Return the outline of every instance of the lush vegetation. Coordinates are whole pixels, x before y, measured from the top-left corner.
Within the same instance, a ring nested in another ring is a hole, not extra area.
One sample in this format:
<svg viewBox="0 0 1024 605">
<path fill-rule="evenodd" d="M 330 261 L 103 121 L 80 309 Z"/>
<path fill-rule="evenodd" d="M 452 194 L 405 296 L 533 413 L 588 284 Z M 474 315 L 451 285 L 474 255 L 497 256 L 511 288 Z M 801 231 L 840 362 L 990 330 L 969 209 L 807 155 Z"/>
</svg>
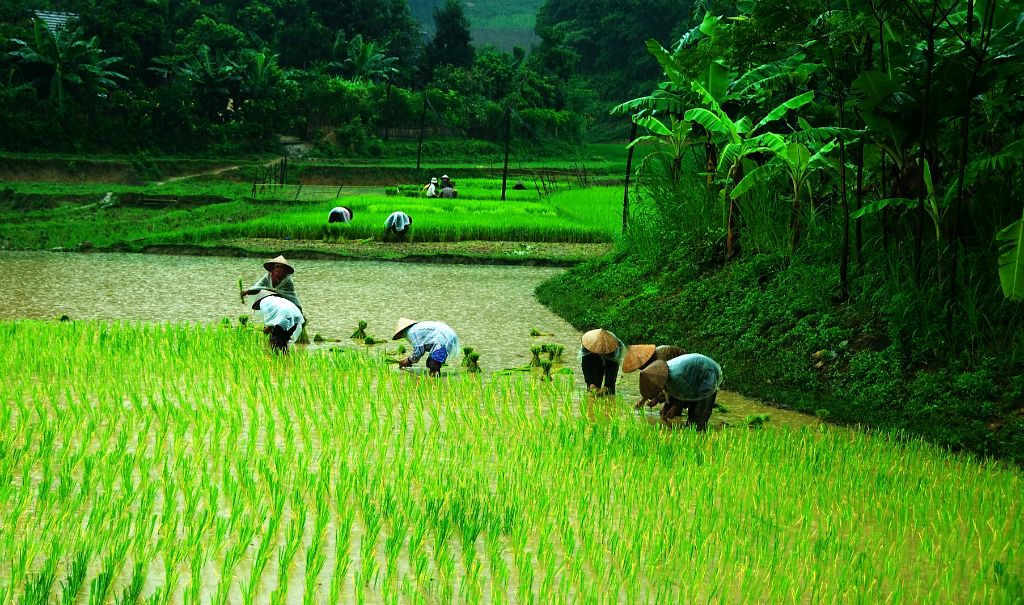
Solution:
<svg viewBox="0 0 1024 605">
<path fill-rule="evenodd" d="M 408 213 L 414 221 L 409 240 L 419 242 L 456 242 L 465 240 L 584 243 L 611 242 L 621 225 L 619 190 L 608 188 L 570 189 L 541 197 L 536 190 L 506 190 L 507 201 L 501 201 L 500 179 L 459 179 L 460 197 L 452 200 L 427 200 L 416 185 L 406 188 L 412 196 L 364 192 L 332 200 L 337 188 L 330 188 L 327 199 L 296 201 L 290 197 L 303 193 L 295 187 L 285 191 L 271 190 L 256 200 L 248 199 L 249 185 L 217 183 L 204 185 L 177 183 L 140 189 L 124 186 L 94 185 L 74 187 L 23 185 L 24 194 L 10 190 L 0 197 L 0 240 L 6 248 L 20 249 L 107 249 L 138 250 L 156 244 L 215 245 L 227 239 L 253 238 L 328 241 L 382 238 L 385 218 L 397 209 Z M 347 205 L 353 212 L 353 222 L 327 224 L 327 213 L 336 205 Z M 165 196 L 152 203 L 146 201 L 157 195 Z"/>
<path fill-rule="evenodd" d="M 432 35 L 426 36 L 412 16 L 407 0 L 329 2 L 302 0 L 285 3 L 227 0 L 186 3 L 166 1 L 124 3 L 119 0 L 17 0 L 0 7 L 0 110 L 8 126 L 0 147 L 11 150 L 198 152 L 231 153 L 278 149 L 281 134 L 313 142 L 323 153 L 379 154 L 382 140 L 401 138 L 469 137 L 503 142 L 509 130 L 517 148 L 570 148 L 583 139 L 592 89 L 572 82 L 573 73 L 547 69 L 560 60 L 561 46 L 549 42 L 529 52 L 521 45 L 507 52 L 473 42 L 470 22 L 460 1 L 453 0 L 434 6 Z M 77 18 L 49 26 L 32 14 L 38 10 L 68 11 Z M 474 2 L 472 9 L 492 30 L 500 28 L 492 6 Z"/>
<path fill-rule="evenodd" d="M 246 328 L 20 321 L 0 323 L 0 344 L 13 368 L 0 398 L 0 523 L 7 529 L 0 538 L 0 603 L 250 603 L 269 595 L 269 602 L 604 602 L 609 598 L 640 602 L 1018 602 L 1022 597 L 1020 544 L 1024 534 L 1019 498 L 1024 482 L 1019 470 L 951 455 L 929 445 L 819 425 L 800 430 L 734 428 L 711 434 L 653 429 L 610 400 L 584 400 L 576 410 L 573 382 L 557 374 L 552 381 L 454 373 L 429 381 L 349 350 L 286 356 L 271 355 L 260 332 Z"/>
<path fill-rule="evenodd" d="M 1008 2 L 979 2 L 843 3 L 844 10 L 822 11 L 819 3 L 741 5 L 742 15 L 705 14 L 703 21 L 668 49 L 651 40 L 647 46 L 662 66 L 665 79 L 652 93 L 620 105 L 615 112 L 633 116 L 644 142 L 660 147 L 637 155 L 639 187 L 633 199 L 630 234 L 617 257 L 586 266 L 543 289 L 542 296 L 580 327 L 604 325 L 626 339 L 678 343 L 721 359 L 732 387 L 841 421 L 910 429 L 944 444 L 1024 460 L 1024 314 L 1024 243 L 1021 238 L 1024 103 L 1013 89 L 1024 68 L 1020 8 Z"/>
</svg>

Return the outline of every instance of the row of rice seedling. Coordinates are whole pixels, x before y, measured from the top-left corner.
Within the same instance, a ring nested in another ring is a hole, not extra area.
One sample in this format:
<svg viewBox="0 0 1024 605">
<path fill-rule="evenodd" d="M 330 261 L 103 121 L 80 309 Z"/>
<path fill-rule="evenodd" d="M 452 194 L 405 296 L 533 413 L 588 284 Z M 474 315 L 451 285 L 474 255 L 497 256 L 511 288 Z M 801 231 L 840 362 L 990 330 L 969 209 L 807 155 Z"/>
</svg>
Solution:
<svg viewBox="0 0 1024 605">
<path fill-rule="evenodd" d="M 216 326 L 17 321 L 0 323 L 0 341 L 9 371 L 0 397 L 0 603 L 221 603 L 651 602 L 1019 602 L 1024 596 L 1020 470 L 952 455 L 918 442 L 821 426 L 800 430 L 729 430 L 705 434 L 655 429 L 633 416 L 629 402 L 582 396 L 568 377 L 452 375 L 439 380 L 399 371 L 360 352 L 323 350 L 315 354 L 271 355 L 256 330 Z"/>
<path fill-rule="evenodd" d="M 353 210 L 354 220 L 350 223 L 326 224 L 326 205 L 303 203 L 290 206 L 275 203 L 273 213 L 261 208 L 263 216 L 249 220 L 203 224 L 198 227 L 186 227 L 177 231 L 154 234 L 151 239 L 184 243 L 200 243 L 212 240 L 245 237 L 309 240 L 326 240 L 381 238 L 385 218 L 392 212 L 400 209 L 413 217 L 412 241 L 460 241 L 469 240 L 591 243 L 612 241 L 620 218 L 610 208 L 616 203 L 605 188 L 556 195 L 542 201 L 520 202 L 503 202 L 483 200 L 436 200 L 361 196 L 344 199 L 344 204 Z"/>
<path fill-rule="evenodd" d="M 191 208 L 139 208 L 123 207 L 68 209 L 56 215 L 51 208 L 27 213 L 20 209 L 0 210 L 0 238 L 10 240 L 16 248 L 76 247 L 86 241 L 95 247 L 165 243 L 201 244 L 223 239 L 264 238 L 301 240 L 380 239 L 386 216 L 399 209 L 413 216 L 412 240 L 417 241 L 462 241 L 467 240 L 590 243 L 611 241 L 619 227 L 618 195 L 613 189 L 597 188 L 556 194 L 540 200 L 502 202 L 495 200 L 465 199 L 447 200 L 370 195 L 347 197 L 335 202 L 234 201 Z M 327 214 L 333 205 L 343 203 L 352 209 L 355 219 L 349 224 L 327 224 Z"/>
</svg>

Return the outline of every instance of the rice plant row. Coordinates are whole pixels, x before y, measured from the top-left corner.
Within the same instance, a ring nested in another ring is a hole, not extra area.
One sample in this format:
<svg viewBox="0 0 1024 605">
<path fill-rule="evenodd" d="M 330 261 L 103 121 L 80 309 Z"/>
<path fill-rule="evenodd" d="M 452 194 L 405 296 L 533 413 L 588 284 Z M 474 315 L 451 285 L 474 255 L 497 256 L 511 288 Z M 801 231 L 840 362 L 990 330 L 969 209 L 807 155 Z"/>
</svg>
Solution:
<svg viewBox="0 0 1024 605">
<path fill-rule="evenodd" d="M 1024 596 L 1020 470 L 948 454 L 916 441 L 822 426 L 799 430 L 728 430 L 707 434 L 656 429 L 633 416 L 629 402 L 587 399 L 568 380 L 455 374 L 439 380 L 404 373 L 360 352 L 323 350 L 313 354 L 271 355 L 257 331 L 219 326 L 17 321 L 0 323 L 0 342 L 8 369 L 0 396 L 0 604 L 444 603 L 947 602 L 1014 603 Z"/>
<path fill-rule="evenodd" d="M 327 202 L 242 200 L 213 203 L 191 207 L 160 206 L 148 208 L 99 205 L 95 203 L 71 202 L 59 204 L 60 213 L 48 206 L 36 209 L 20 206 L 0 209 L 0 237 L 16 249 L 75 248 L 88 241 L 92 247 L 141 246 L 148 244 L 201 244 L 225 239 L 262 238 L 327 241 L 382 238 L 385 217 L 399 209 L 413 216 L 412 241 L 444 242 L 469 240 L 586 243 L 610 242 L 619 231 L 621 220 L 621 193 L 616 187 L 565 191 L 545 198 L 503 202 L 495 199 L 464 199 L 446 200 L 376 195 L 358 195 Z M 346 205 L 353 210 L 354 220 L 346 224 L 327 224 L 328 213 L 335 205 Z"/>
</svg>

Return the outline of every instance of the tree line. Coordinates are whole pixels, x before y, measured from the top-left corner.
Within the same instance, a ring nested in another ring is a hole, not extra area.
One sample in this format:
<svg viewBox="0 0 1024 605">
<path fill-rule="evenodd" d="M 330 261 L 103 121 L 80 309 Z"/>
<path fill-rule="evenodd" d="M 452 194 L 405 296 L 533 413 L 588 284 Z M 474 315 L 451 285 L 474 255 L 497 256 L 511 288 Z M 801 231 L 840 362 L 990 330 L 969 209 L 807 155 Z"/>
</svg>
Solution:
<svg viewBox="0 0 1024 605">
<path fill-rule="evenodd" d="M 594 88 L 579 78 L 577 54 L 544 24 L 545 40 L 534 48 L 503 52 L 489 47 L 475 48 L 461 1 L 447 0 L 435 8 L 433 34 L 429 36 L 411 16 L 408 0 L 215 0 L 89 0 L 39 1 L 15 0 L 0 7 L 0 109 L 11 129 L 0 145 L 15 150 L 47 149 L 192 151 L 210 148 L 242 150 L 271 148 L 281 133 L 316 139 L 328 133 L 333 143 L 360 153 L 383 135 L 417 128 L 425 120 L 443 134 L 501 140 L 504 110 L 514 109 L 519 130 L 538 143 L 574 144 L 584 136 L 587 115 L 594 115 Z M 39 10 L 68 12 L 78 17 L 62 27 L 48 27 L 33 14 Z"/>
</svg>

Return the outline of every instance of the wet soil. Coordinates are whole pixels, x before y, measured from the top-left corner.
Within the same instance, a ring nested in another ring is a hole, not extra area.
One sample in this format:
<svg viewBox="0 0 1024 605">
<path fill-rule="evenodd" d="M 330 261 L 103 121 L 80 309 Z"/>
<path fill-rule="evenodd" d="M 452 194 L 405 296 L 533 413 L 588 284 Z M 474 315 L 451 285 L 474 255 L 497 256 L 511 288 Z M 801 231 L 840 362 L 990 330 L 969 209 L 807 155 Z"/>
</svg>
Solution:
<svg viewBox="0 0 1024 605">
<path fill-rule="evenodd" d="M 358 259 L 450 264 L 494 264 L 562 267 L 573 266 L 612 251 L 612 244 L 536 243 L 492 241 L 430 242 L 393 243 L 368 240 L 353 240 L 330 242 L 315 240 L 230 239 L 211 242 L 204 246 L 181 245 L 157 245 L 145 247 L 140 251 L 150 253 L 208 256 L 261 256 L 283 254 L 288 258 L 337 260 L 342 259 Z"/>
</svg>

